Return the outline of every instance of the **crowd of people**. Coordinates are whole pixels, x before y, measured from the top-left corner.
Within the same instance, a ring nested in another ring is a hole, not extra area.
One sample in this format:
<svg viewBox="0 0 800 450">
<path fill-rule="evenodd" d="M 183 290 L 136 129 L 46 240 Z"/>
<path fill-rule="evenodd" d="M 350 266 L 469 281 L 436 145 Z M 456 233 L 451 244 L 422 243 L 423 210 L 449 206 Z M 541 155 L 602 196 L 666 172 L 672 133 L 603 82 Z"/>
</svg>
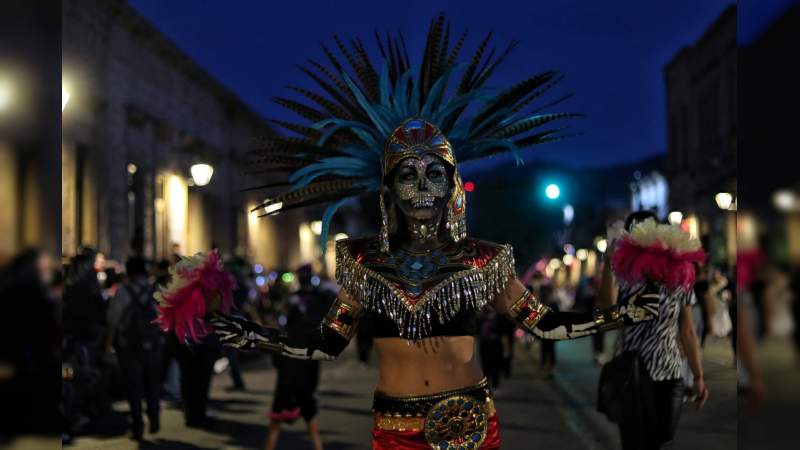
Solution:
<svg viewBox="0 0 800 450">
<path fill-rule="evenodd" d="M 215 421 L 207 408 L 213 373 L 228 370 L 231 380 L 230 391 L 246 391 L 240 363 L 241 356 L 239 350 L 223 347 L 213 332 L 192 346 L 182 345 L 174 335 L 163 332 L 154 321 L 157 316 L 157 303 L 153 294 L 169 282 L 171 268 L 180 258 L 177 253 L 169 260 L 152 262 L 136 256 L 129 258 L 122 267 L 88 248 L 64 265 L 63 296 L 60 308 L 63 312 L 63 332 L 60 349 L 62 357 L 62 388 L 60 409 L 62 416 L 62 440 L 67 443 L 76 435 L 91 429 L 106 418 L 114 401 L 126 399 L 130 408 L 129 424 L 131 437 L 138 441 L 145 437 L 145 422 L 150 435 L 160 432 L 160 405 L 164 400 L 183 409 L 186 427 L 211 429 Z M 294 277 L 282 277 L 240 257 L 225 262 L 226 269 L 236 277 L 237 287 L 234 293 L 234 306 L 239 313 L 266 326 L 293 326 L 301 314 L 297 312 L 298 304 L 294 300 L 310 286 L 316 288 L 320 283 L 320 277 L 307 275 L 307 267 L 298 272 L 301 290 L 294 294 Z M 276 358 L 275 365 L 279 368 L 290 365 Z M 284 382 L 294 379 L 288 375 L 278 378 Z"/>
</svg>

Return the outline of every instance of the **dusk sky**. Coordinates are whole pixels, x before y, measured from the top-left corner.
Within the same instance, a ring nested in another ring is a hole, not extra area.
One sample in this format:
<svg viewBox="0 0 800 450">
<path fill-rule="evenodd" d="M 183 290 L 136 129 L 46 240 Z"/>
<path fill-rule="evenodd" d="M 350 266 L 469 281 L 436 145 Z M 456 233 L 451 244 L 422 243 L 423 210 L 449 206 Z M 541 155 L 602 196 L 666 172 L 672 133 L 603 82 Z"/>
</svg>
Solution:
<svg viewBox="0 0 800 450">
<path fill-rule="evenodd" d="M 130 2 L 171 40 L 266 118 L 297 118 L 269 100 L 275 96 L 287 96 L 286 84 L 310 86 L 295 66 L 310 57 L 322 61 L 323 57 L 319 42 L 331 43 L 333 33 L 345 38 L 360 36 L 376 55 L 372 30 L 404 32 L 413 64 L 419 61 L 429 21 L 443 10 L 451 21 L 456 35 L 466 27 L 470 32 L 465 49 L 471 51 L 487 31 L 495 30 L 495 46 L 502 47 L 515 38 L 522 42 L 494 75 L 489 86 L 502 88 L 538 72 L 554 68 L 567 75 L 556 94 L 575 93 L 574 97 L 556 108 L 586 114 L 585 118 L 573 122 L 573 127 L 585 134 L 567 141 L 534 149 L 527 154 L 572 166 L 601 166 L 634 161 L 666 150 L 665 89 L 662 68 L 680 48 L 695 41 L 730 2 L 726 0 L 615 1 L 602 3 L 595 0 L 466 2 L 460 1 L 320 1 L 242 2 L 234 9 L 229 2 L 134 0 Z M 754 26 L 745 30 L 753 35 Z"/>
</svg>

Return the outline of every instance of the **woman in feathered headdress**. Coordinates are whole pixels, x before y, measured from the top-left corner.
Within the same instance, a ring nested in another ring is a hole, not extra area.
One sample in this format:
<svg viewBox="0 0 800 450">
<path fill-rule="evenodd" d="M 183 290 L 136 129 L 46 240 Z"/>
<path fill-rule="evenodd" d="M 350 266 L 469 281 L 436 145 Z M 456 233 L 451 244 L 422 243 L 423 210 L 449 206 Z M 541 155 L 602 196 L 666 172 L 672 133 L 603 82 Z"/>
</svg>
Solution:
<svg viewBox="0 0 800 450">
<path fill-rule="evenodd" d="M 276 101 L 308 120 L 303 124 L 274 121 L 298 136 L 269 136 L 256 161 L 267 171 L 288 173 L 287 179 L 258 187 L 276 191 L 256 210 L 268 216 L 307 205 L 330 204 L 323 217 L 323 249 L 332 215 L 348 198 L 369 192 L 378 192 L 383 224 L 379 235 L 336 242 L 336 278 L 342 288 L 339 297 L 318 329 L 303 336 L 285 336 L 232 316 L 217 313 L 209 321 L 225 344 L 243 349 L 277 350 L 293 358 L 333 359 L 347 346 L 361 317 L 370 315 L 375 324 L 375 347 L 379 356 L 379 380 L 374 399 L 375 425 L 372 445 L 378 449 L 434 448 L 451 449 L 499 448 L 499 431 L 492 396 L 474 354 L 477 312 L 488 303 L 531 333 L 545 339 L 570 339 L 653 318 L 652 290 L 645 286 L 615 307 L 593 313 L 551 313 L 516 278 L 512 247 L 466 237 L 466 196 L 457 164 L 511 151 L 519 162 L 524 148 L 561 139 L 562 128 L 551 126 L 576 114 L 539 112 L 552 104 L 531 108 L 532 103 L 561 79 L 555 71 L 537 74 L 493 96 L 483 85 L 512 49 L 513 43 L 496 57 L 494 50 L 486 52 L 491 33 L 481 43 L 467 64 L 456 64 L 467 33 L 463 33 L 451 48 L 450 26 L 441 15 L 431 23 L 421 65 L 412 67 L 402 38 L 376 36 L 380 55 L 376 66 L 359 38 L 348 47 L 337 37 L 336 44 L 346 63 L 323 45 L 329 67 L 312 60 L 302 70 L 320 87 L 321 93 L 293 87 L 309 104 L 280 98 Z"/>
</svg>

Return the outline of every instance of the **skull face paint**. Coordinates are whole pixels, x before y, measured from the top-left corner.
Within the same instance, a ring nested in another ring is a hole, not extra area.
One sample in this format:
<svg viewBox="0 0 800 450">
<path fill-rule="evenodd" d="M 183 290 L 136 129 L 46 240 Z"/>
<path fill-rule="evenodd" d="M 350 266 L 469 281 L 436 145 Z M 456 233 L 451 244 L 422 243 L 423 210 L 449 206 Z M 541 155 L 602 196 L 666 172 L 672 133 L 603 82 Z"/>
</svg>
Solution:
<svg viewBox="0 0 800 450">
<path fill-rule="evenodd" d="M 420 158 L 410 157 L 403 160 L 398 164 L 391 186 L 391 194 L 395 203 L 405 216 L 420 220 L 433 219 L 441 215 L 450 189 L 450 183 L 447 170 L 444 161 L 438 156 L 427 154 Z"/>
</svg>

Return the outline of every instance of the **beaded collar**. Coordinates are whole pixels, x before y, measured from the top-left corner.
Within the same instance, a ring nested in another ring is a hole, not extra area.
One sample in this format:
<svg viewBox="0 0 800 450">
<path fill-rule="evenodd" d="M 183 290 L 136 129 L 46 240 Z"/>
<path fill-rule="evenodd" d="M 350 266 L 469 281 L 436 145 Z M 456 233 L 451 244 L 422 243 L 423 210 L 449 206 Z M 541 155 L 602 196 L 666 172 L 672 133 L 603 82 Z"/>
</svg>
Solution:
<svg viewBox="0 0 800 450">
<path fill-rule="evenodd" d="M 416 340 L 428 337 L 432 319 L 444 324 L 464 308 L 477 311 L 497 296 L 510 279 L 515 276 L 513 251 L 510 245 L 501 245 L 469 238 L 456 243 L 449 243 L 438 249 L 423 253 L 414 253 L 398 249 L 389 254 L 381 252 L 378 237 L 339 240 L 336 247 L 336 279 L 343 289 L 358 300 L 366 310 L 387 316 L 396 322 L 401 337 Z"/>
</svg>

